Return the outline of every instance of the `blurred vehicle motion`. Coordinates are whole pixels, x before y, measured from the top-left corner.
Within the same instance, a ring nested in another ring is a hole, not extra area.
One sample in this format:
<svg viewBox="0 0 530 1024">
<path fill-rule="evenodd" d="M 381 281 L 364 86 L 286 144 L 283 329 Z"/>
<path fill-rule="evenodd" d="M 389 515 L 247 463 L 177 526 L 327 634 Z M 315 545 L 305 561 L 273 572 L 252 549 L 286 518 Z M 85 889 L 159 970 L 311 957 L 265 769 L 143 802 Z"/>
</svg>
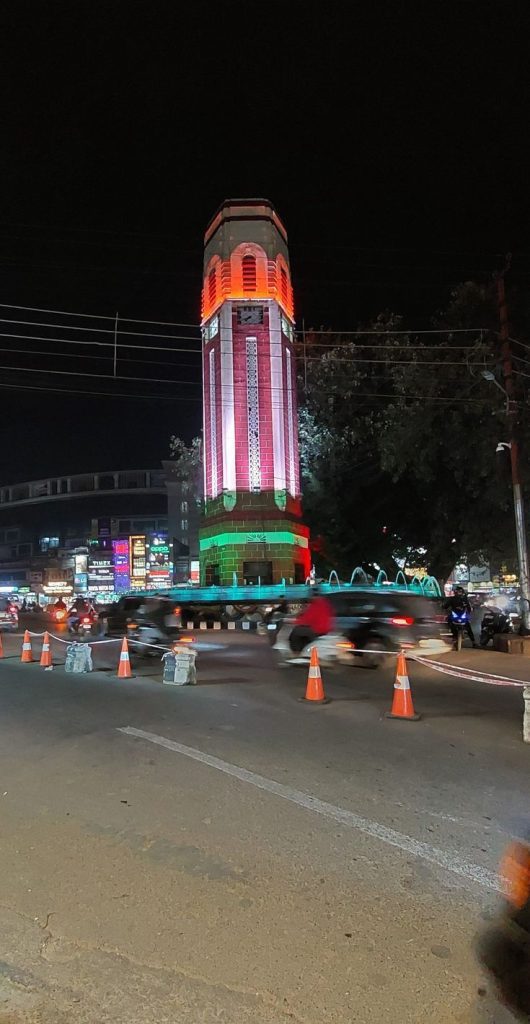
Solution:
<svg viewBox="0 0 530 1024">
<path fill-rule="evenodd" d="M 285 618 L 282 623 L 273 623 L 274 650 L 280 664 L 309 659 L 311 646 L 317 645 L 320 660 L 324 663 L 335 661 L 353 665 L 358 660 L 365 667 L 375 668 L 384 661 L 386 655 L 404 648 L 417 653 L 430 654 L 447 652 L 452 648 L 440 600 L 404 591 L 378 590 L 368 587 L 316 597 L 297 618 Z"/>
<path fill-rule="evenodd" d="M 526 841 L 515 841 L 508 848 L 501 864 L 500 872 L 504 887 L 505 898 L 496 918 L 477 938 L 477 951 L 479 960 L 494 984 L 499 1001 L 510 1010 L 518 1021 L 530 1022 L 530 847 Z"/>
<path fill-rule="evenodd" d="M 7 630 L 13 632 L 17 630 L 19 621 L 18 618 L 18 610 L 15 604 L 8 598 L 0 597 L 0 630 Z"/>
</svg>

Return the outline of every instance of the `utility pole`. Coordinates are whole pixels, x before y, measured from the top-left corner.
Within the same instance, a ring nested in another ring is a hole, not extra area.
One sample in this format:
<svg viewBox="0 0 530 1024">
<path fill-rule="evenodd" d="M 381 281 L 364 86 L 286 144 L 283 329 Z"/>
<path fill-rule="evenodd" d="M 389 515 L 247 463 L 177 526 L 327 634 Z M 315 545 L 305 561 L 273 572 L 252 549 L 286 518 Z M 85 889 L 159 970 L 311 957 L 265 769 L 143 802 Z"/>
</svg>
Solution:
<svg viewBox="0 0 530 1024">
<path fill-rule="evenodd" d="M 517 432 L 518 407 L 515 388 L 512 359 L 512 355 L 505 287 L 505 274 L 509 269 L 512 255 L 508 253 L 503 270 L 496 275 L 498 308 L 499 314 L 502 369 L 507 400 L 506 412 L 508 425 L 516 535 L 518 558 L 519 579 L 521 594 L 521 634 L 526 635 L 530 634 L 530 579 L 524 508 L 524 501 L 519 469 L 519 450 Z"/>
</svg>

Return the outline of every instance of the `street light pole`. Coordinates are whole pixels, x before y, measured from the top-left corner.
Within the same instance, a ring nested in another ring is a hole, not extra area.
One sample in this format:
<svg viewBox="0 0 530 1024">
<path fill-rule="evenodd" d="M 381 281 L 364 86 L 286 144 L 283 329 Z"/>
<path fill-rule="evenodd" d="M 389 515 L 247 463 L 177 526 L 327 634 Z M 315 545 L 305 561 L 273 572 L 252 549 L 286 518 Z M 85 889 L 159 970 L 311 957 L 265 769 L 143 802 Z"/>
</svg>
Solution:
<svg viewBox="0 0 530 1024">
<path fill-rule="evenodd" d="M 504 275 L 510 264 L 510 257 L 507 257 L 505 268 L 496 275 L 497 295 L 500 325 L 501 354 L 504 385 L 507 397 L 507 418 L 509 429 L 511 467 L 520 586 L 521 592 L 521 634 L 530 635 L 530 575 L 524 511 L 524 500 L 519 470 L 519 451 L 517 435 L 517 400 L 516 402 L 507 306 L 506 299 Z"/>
</svg>

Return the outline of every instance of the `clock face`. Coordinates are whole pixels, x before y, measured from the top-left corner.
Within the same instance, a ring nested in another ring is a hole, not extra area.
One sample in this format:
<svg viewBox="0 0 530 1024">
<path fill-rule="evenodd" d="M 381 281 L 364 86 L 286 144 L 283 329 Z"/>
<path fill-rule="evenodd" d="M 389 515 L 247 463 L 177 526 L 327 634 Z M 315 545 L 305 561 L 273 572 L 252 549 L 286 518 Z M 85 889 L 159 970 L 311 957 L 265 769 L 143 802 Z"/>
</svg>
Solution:
<svg viewBox="0 0 530 1024">
<path fill-rule="evenodd" d="M 237 323 L 244 325 L 257 325 L 263 323 L 263 306 L 253 305 L 251 306 L 239 306 L 237 309 Z"/>
</svg>

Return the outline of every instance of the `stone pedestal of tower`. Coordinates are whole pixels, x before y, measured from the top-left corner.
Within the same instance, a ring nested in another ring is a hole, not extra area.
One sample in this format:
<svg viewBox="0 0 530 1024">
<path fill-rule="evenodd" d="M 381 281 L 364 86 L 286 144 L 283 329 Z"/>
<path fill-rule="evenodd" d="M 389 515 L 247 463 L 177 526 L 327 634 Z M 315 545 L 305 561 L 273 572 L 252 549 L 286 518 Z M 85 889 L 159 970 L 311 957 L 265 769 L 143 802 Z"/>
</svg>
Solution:
<svg viewBox="0 0 530 1024">
<path fill-rule="evenodd" d="M 286 231 L 272 206 L 265 200 L 233 200 L 224 203 L 208 227 L 205 238 L 204 279 L 202 298 L 205 510 L 200 532 L 201 583 L 231 585 L 234 581 L 256 583 L 304 582 L 310 570 L 309 533 L 301 521 L 293 309 Z"/>
</svg>

